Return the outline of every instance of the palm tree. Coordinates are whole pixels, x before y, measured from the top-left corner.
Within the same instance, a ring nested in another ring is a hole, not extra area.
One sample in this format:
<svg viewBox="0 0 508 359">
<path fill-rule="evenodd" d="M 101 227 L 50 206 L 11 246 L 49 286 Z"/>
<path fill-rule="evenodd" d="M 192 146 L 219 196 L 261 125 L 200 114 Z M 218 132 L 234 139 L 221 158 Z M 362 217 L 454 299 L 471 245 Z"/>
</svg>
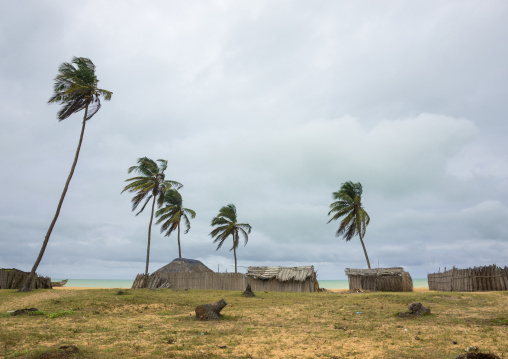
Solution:
<svg viewBox="0 0 508 359">
<path fill-rule="evenodd" d="M 132 211 L 136 210 L 139 204 L 145 199 L 144 203 L 136 216 L 140 214 L 145 208 L 149 201 L 153 198 L 151 214 L 148 232 L 148 240 L 145 275 L 148 275 L 151 233 L 155 204 L 157 201 L 159 209 L 162 205 L 164 200 L 164 195 L 167 190 L 173 187 L 180 189 L 183 185 L 175 181 L 165 180 L 164 172 L 167 168 L 167 160 L 157 159 L 158 164 L 151 159 L 144 157 L 137 160 L 138 165 L 129 168 L 127 173 L 138 172 L 141 176 L 126 179 L 126 182 L 132 182 L 124 187 L 122 193 L 126 191 L 137 193 L 132 199 Z"/>
<path fill-rule="evenodd" d="M 60 65 L 59 72 L 54 81 L 54 95 L 49 99 L 48 103 L 56 103 L 62 105 L 57 114 L 58 121 L 63 121 L 75 113 L 84 110 L 81 133 L 73 163 L 58 204 L 56 212 L 47 232 L 41 249 L 33 267 L 23 286 L 20 291 L 26 292 L 31 290 L 31 284 L 46 248 L 53 229 L 57 220 L 66 194 L 78 160 L 79 154 L 83 139 L 86 122 L 90 119 L 97 113 L 101 106 L 100 98 L 102 97 L 109 102 L 112 96 L 112 92 L 98 88 L 98 80 L 95 74 L 95 66 L 91 60 L 83 57 L 74 57 L 71 63 L 66 62 Z"/>
<path fill-rule="evenodd" d="M 344 217 L 341 222 L 339 228 L 336 233 L 337 238 L 342 235 L 344 240 L 349 241 L 358 233 L 364 252 L 369 270 L 371 268 L 367 252 L 363 240 L 366 230 L 366 228 L 370 221 L 370 217 L 369 216 L 362 206 L 361 197 L 363 190 L 361 184 L 349 181 L 342 184 L 340 190 L 337 192 L 333 192 L 333 199 L 337 200 L 330 205 L 331 210 L 328 215 L 334 214 L 328 222 Z"/>
<path fill-rule="evenodd" d="M 161 233 L 166 231 L 165 236 L 169 236 L 176 228 L 178 231 L 178 242 L 179 258 L 182 258 L 181 252 L 180 235 L 180 224 L 182 221 L 186 228 L 185 235 L 190 229 L 190 223 L 188 215 L 195 219 L 196 214 L 194 210 L 183 207 L 183 202 L 181 194 L 177 190 L 171 189 L 165 192 L 164 199 L 165 207 L 159 209 L 156 213 L 157 220 L 156 224 L 162 223 L 161 229 Z"/>
<path fill-rule="evenodd" d="M 211 224 L 212 227 L 216 226 L 210 234 L 214 238 L 215 238 L 213 243 L 218 243 L 217 250 L 221 247 L 228 236 L 232 235 L 233 239 L 233 245 L 230 251 L 233 250 L 235 262 L 235 273 L 237 273 L 237 262 L 236 249 L 238 246 L 240 233 L 244 239 L 244 245 L 246 245 L 248 241 L 248 235 L 251 231 L 251 226 L 248 224 L 237 223 L 237 216 L 235 204 L 230 204 L 221 208 L 218 215 L 212 219 Z"/>
</svg>

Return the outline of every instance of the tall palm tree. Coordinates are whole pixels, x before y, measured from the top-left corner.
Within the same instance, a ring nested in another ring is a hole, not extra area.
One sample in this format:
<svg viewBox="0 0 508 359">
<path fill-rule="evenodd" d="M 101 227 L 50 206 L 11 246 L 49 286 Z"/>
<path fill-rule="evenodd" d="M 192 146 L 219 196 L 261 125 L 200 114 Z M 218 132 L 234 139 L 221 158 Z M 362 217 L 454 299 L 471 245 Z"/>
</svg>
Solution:
<svg viewBox="0 0 508 359">
<path fill-rule="evenodd" d="M 178 242 L 179 258 L 182 258 L 180 239 L 180 225 L 182 221 L 185 226 L 185 235 L 190 229 L 190 222 L 188 216 L 195 218 L 196 214 L 194 210 L 183 207 L 183 202 L 181 194 L 177 190 L 171 189 L 164 194 L 164 201 L 165 207 L 159 209 L 156 213 L 157 220 L 156 224 L 162 223 L 161 229 L 161 233 L 165 231 L 165 236 L 169 236 L 173 231 L 177 229 L 178 237 Z"/>
<path fill-rule="evenodd" d="M 57 114 L 58 121 L 63 121 L 75 113 L 84 110 L 81 133 L 73 163 L 58 204 L 56 212 L 45 237 L 42 247 L 31 271 L 20 291 L 26 292 L 31 290 L 31 284 L 46 248 L 53 229 L 57 220 L 66 194 L 78 160 L 79 154 L 83 139 L 86 122 L 90 119 L 97 113 L 101 106 L 101 97 L 108 101 L 112 98 L 112 92 L 98 88 L 98 80 L 95 74 L 95 66 L 91 60 L 83 57 L 74 57 L 71 63 L 66 62 L 60 65 L 54 84 L 54 95 L 49 99 L 48 103 L 53 103 L 60 104 L 61 107 Z"/>
<path fill-rule="evenodd" d="M 162 205 L 164 200 L 164 195 L 167 190 L 173 187 L 180 189 L 183 185 L 178 182 L 169 180 L 165 180 L 165 176 L 164 172 L 167 168 L 167 161 L 162 159 L 157 160 L 158 164 L 154 161 L 146 157 L 142 157 L 137 160 L 138 165 L 129 168 L 127 173 L 137 172 L 140 176 L 130 178 L 126 180 L 129 184 L 124 187 L 122 193 L 126 191 L 137 193 L 132 199 L 132 211 L 136 210 L 139 204 L 144 200 L 144 203 L 136 216 L 140 214 L 145 208 L 149 201 L 153 198 L 150 221 L 148 231 L 148 240 L 145 275 L 148 275 L 149 257 L 150 251 L 151 231 L 154 213 L 155 204 L 157 201 L 159 209 Z"/>
<path fill-rule="evenodd" d="M 370 217 L 369 216 L 362 206 L 361 199 L 363 190 L 361 184 L 349 181 L 342 184 L 340 190 L 337 192 L 333 192 L 333 199 L 337 200 L 330 205 L 331 210 L 328 215 L 334 214 L 328 222 L 344 217 L 341 222 L 339 228 L 336 233 L 337 238 L 342 235 L 346 241 L 350 241 L 355 235 L 359 236 L 363 248 L 369 270 L 371 268 L 367 252 L 363 240 L 366 230 L 366 228 L 370 221 Z"/>
<path fill-rule="evenodd" d="M 230 251 L 233 250 L 235 262 L 235 273 L 237 273 L 237 262 L 236 249 L 238 246 L 240 233 L 244 239 L 244 245 L 246 245 L 248 241 L 248 235 L 251 231 L 251 227 L 249 224 L 237 223 L 237 214 L 235 204 L 230 204 L 221 208 L 218 215 L 211 220 L 211 226 L 215 227 L 210 234 L 214 238 L 215 238 L 213 243 L 219 243 L 216 250 L 220 249 L 227 237 L 231 235 L 233 238 L 233 245 Z"/>
</svg>

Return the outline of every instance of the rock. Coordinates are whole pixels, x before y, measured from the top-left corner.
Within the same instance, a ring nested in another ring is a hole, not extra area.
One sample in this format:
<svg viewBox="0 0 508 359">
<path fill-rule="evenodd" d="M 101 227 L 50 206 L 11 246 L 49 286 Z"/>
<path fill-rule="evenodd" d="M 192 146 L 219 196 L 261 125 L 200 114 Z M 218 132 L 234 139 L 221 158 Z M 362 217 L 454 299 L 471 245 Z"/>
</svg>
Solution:
<svg viewBox="0 0 508 359">
<path fill-rule="evenodd" d="M 246 289 L 243 293 L 242 296 L 249 297 L 255 297 L 255 295 L 252 291 L 251 289 L 251 285 L 249 284 Z"/>
<path fill-rule="evenodd" d="M 411 303 L 408 308 L 409 312 L 400 313 L 399 312 L 398 317 L 407 317 L 411 316 L 413 317 L 427 315 L 431 313 L 430 309 L 422 305 L 423 304 L 419 302 L 417 303 Z"/>
<path fill-rule="evenodd" d="M 219 312 L 227 305 L 226 300 L 222 299 L 214 303 L 210 304 L 199 305 L 195 309 L 196 317 L 200 320 L 219 320 L 223 317 Z"/>
<path fill-rule="evenodd" d="M 455 359 L 501 359 L 500 357 L 494 354 L 490 353 L 470 352 L 467 353 L 458 355 Z"/>
<path fill-rule="evenodd" d="M 19 309 L 11 313 L 11 316 L 15 316 L 25 314 L 30 314 L 31 312 L 35 312 L 40 311 L 36 308 L 26 308 L 24 309 Z"/>
</svg>

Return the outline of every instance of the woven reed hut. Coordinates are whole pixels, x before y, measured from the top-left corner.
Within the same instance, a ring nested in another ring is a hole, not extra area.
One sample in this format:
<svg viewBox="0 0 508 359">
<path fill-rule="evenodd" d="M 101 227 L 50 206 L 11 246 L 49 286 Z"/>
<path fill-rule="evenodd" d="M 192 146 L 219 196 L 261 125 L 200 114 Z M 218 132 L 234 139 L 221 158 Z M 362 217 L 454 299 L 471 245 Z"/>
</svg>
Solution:
<svg viewBox="0 0 508 359">
<path fill-rule="evenodd" d="M 170 263 L 160 268 L 147 277 L 143 274 L 138 274 L 132 285 L 132 289 L 147 288 L 168 288 L 172 287 L 170 279 L 170 275 L 178 273 L 182 274 L 189 273 L 213 273 L 213 271 L 207 267 L 199 260 L 182 258 L 176 258 Z"/>
<path fill-rule="evenodd" d="M 8 269 L 0 268 L 0 289 L 21 289 L 26 279 L 30 273 L 19 270 L 14 268 Z M 47 277 L 38 276 L 36 275 L 32 281 L 31 285 L 31 289 L 52 289 L 51 278 Z"/>
<path fill-rule="evenodd" d="M 251 285 L 252 291 L 269 291 L 292 292 L 314 292 L 319 290 L 319 286 L 316 273 L 313 266 L 303 266 L 301 267 L 248 267 L 247 278 L 247 284 Z"/>
<path fill-rule="evenodd" d="M 409 273 L 404 271 L 402 267 L 396 267 L 394 268 L 359 269 L 354 269 L 346 268 L 345 272 L 348 277 L 350 291 L 363 290 L 397 292 L 413 292 L 413 284 L 412 279 Z"/>
</svg>

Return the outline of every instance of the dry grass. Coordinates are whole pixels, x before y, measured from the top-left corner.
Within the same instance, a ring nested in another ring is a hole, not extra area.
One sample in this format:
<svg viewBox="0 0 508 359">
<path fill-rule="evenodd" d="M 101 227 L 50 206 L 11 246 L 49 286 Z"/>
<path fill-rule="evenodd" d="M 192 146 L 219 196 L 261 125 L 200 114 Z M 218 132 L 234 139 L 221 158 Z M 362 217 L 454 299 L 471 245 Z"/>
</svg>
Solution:
<svg viewBox="0 0 508 359">
<path fill-rule="evenodd" d="M 0 290 L 0 358 L 40 358 L 42 353 L 57 349 L 63 345 L 76 345 L 80 352 L 64 357 L 77 358 L 355 358 L 454 358 L 468 346 L 475 345 L 485 352 L 491 352 L 500 356 L 508 351 L 508 292 L 474 293 L 423 292 L 405 293 L 296 293 L 258 292 L 254 298 L 243 298 L 240 292 L 210 291 L 130 290 L 124 295 L 118 295 L 118 289 L 94 289 L 77 291 L 65 290 L 40 290 L 28 293 L 18 293 L 13 290 Z M 226 317 L 220 322 L 200 322 L 195 319 L 194 309 L 197 305 L 215 302 L 223 297 L 229 303 L 222 312 Z M 421 302 L 432 310 L 431 315 L 418 318 L 397 318 L 396 313 L 406 310 L 411 302 Z M 10 316 L 6 311 L 33 307 L 45 312 L 38 315 Z"/>
</svg>

